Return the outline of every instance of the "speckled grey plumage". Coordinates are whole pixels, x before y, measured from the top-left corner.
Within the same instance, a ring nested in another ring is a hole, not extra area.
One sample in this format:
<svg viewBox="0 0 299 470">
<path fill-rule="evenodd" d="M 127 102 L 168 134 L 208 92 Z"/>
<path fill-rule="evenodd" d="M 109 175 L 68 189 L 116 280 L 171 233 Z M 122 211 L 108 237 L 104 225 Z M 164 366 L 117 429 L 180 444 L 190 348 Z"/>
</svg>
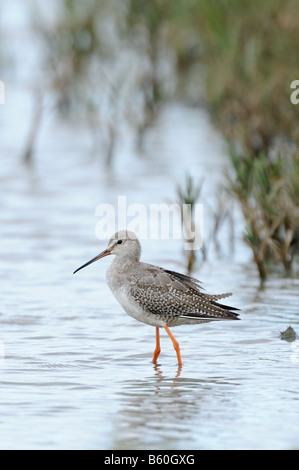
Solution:
<svg viewBox="0 0 299 470">
<path fill-rule="evenodd" d="M 161 327 L 166 325 L 170 327 L 187 324 L 193 324 L 221 320 L 237 320 L 238 316 L 235 308 L 218 303 L 219 300 L 232 294 L 209 295 L 203 292 L 199 281 L 193 278 L 149 264 L 140 262 L 141 246 L 134 233 L 121 230 L 110 239 L 107 250 L 116 256 L 107 271 L 106 277 L 108 285 L 116 298 L 128 314 L 138 320 L 151 325 Z M 122 242 L 117 243 L 120 239 Z"/>
</svg>

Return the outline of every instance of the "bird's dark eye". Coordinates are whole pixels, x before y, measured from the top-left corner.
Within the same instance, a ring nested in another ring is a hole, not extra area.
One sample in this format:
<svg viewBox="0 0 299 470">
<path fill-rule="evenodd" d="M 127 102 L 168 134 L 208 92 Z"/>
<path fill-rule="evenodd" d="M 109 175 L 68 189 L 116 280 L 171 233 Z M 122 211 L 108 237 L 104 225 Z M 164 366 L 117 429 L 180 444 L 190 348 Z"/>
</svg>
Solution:
<svg viewBox="0 0 299 470">
<path fill-rule="evenodd" d="M 123 240 L 119 240 L 118 239 L 117 244 L 122 244 Z"/>
</svg>

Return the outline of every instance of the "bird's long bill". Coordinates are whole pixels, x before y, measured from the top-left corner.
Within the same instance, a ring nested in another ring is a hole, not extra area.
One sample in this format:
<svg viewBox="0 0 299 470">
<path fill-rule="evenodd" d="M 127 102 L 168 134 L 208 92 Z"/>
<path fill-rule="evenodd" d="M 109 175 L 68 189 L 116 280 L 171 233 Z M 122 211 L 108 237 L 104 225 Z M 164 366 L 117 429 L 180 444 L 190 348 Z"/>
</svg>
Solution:
<svg viewBox="0 0 299 470">
<path fill-rule="evenodd" d="M 97 256 L 77 269 L 75 270 L 73 274 L 77 273 L 80 270 L 84 268 L 98 260 L 102 258 L 111 254 L 111 252 L 107 249 L 106 249 Z"/>
</svg>

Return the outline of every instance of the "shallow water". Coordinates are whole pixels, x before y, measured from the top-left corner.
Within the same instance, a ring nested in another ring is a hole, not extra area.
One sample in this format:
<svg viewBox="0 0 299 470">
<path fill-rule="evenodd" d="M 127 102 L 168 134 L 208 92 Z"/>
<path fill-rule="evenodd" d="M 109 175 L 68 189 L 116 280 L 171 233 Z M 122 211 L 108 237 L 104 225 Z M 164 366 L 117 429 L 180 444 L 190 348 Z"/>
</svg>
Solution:
<svg viewBox="0 0 299 470">
<path fill-rule="evenodd" d="M 291 449 L 299 446 L 299 342 L 289 343 L 280 339 L 280 331 L 291 325 L 299 332 L 299 279 L 272 277 L 261 290 L 250 253 L 241 240 L 241 217 L 234 207 L 235 228 L 234 253 L 230 242 L 231 232 L 227 225 L 220 234 L 222 256 L 209 243 L 208 258 L 202 265 L 200 255 L 193 275 L 203 281 L 208 293 L 231 291 L 235 294 L 228 302 L 242 309 L 240 322 L 221 322 L 175 328 L 173 332 L 179 341 L 184 365 L 179 370 L 171 342 L 165 333 L 160 336 L 162 349 L 158 366 L 151 363 L 155 342 L 155 329 L 137 322 L 124 313 L 105 285 L 105 271 L 110 260 L 106 258 L 73 276 L 73 270 L 100 252 L 106 243 L 97 239 L 94 232 L 98 219 L 95 215 L 96 206 L 101 203 L 116 204 L 118 195 L 126 195 L 128 205 L 136 202 L 146 204 L 174 201 L 176 184 L 183 181 L 188 170 L 199 180 L 206 177 L 200 201 L 204 206 L 204 237 L 208 242 L 211 208 L 215 210 L 217 190 L 226 163 L 223 143 L 211 125 L 205 111 L 172 105 L 165 108 L 147 138 L 144 156 L 136 155 L 130 141 L 121 140 L 112 172 L 105 171 L 99 159 L 88 155 L 90 136 L 78 125 L 68 126 L 52 117 L 44 124 L 38 143 L 35 164 L 28 169 L 20 164 L 20 155 L 28 124 L 24 116 L 30 116 L 31 102 L 27 91 L 15 84 L 6 97 L 6 104 L 0 107 L 1 151 L 0 182 L 0 385 L 1 389 L 0 420 L 0 449 L 265 449 Z M 181 240 L 149 240 L 143 240 L 143 260 L 183 272 L 186 265 Z"/>
<path fill-rule="evenodd" d="M 151 363 L 155 340 L 153 328 L 136 322 L 122 311 L 105 284 L 105 271 L 110 259 L 104 259 L 73 277 L 73 270 L 99 252 L 105 245 L 93 235 L 97 219 L 93 213 L 98 202 L 114 202 L 117 194 L 125 194 L 130 202 L 137 197 L 147 203 L 152 202 L 152 188 L 155 189 L 155 201 L 165 201 L 174 190 L 179 173 L 190 166 L 199 178 L 208 166 L 203 154 L 196 155 L 198 139 L 203 139 L 202 146 L 222 159 L 220 142 L 203 112 L 172 106 L 164 111 L 148 145 L 152 147 L 151 157 L 142 159 L 128 155 L 128 159 L 138 158 L 129 172 L 122 161 L 112 176 L 105 175 L 96 161 L 86 157 L 81 148 L 73 145 L 68 128 L 60 129 L 61 141 L 50 143 L 45 134 L 41 141 L 36 166 L 30 169 L 22 167 L 13 148 L 2 144 L 1 159 L 6 164 L 1 166 L 1 302 L 0 306 L 1 346 L 0 380 L 1 384 L 0 426 L 2 449 L 29 448 L 137 449 L 296 448 L 299 444 L 298 406 L 299 402 L 299 342 L 290 343 L 280 340 L 280 332 L 290 324 L 298 330 L 298 279 L 271 279 L 262 290 L 248 252 L 237 239 L 235 256 L 218 258 L 212 250 L 205 264 L 198 263 L 195 274 L 210 292 L 232 290 L 235 295 L 229 301 L 242 309 L 240 322 L 223 322 L 177 328 L 173 331 L 180 343 L 183 360 L 182 370 L 178 369 L 174 350 L 166 333 L 161 338 L 162 350 L 158 366 Z M 184 271 L 184 258 L 180 241 L 144 240 L 143 260 Z M 190 159 L 183 161 L 170 150 L 173 165 L 155 171 L 155 144 L 167 155 L 169 143 L 179 131 L 188 142 Z M 211 183 L 203 197 L 209 198 Z M 205 124 L 198 133 L 198 121 Z"/>
</svg>

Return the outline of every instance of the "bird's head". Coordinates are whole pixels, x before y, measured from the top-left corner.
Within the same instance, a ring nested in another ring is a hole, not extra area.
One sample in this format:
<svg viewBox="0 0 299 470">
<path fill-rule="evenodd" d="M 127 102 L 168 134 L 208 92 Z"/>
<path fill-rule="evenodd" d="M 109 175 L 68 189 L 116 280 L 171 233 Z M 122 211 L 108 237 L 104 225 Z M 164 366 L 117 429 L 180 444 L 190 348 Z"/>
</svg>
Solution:
<svg viewBox="0 0 299 470">
<path fill-rule="evenodd" d="M 139 241 L 135 233 L 126 230 L 122 230 L 115 233 L 110 239 L 107 248 L 94 258 L 89 261 L 74 271 L 74 274 L 85 267 L 102 258 L 113 254 L 119 257 L 122 257 L 127 260 L 137 261 L 140 259 L 141 251 L 141 246 Z"/>
</svg>

